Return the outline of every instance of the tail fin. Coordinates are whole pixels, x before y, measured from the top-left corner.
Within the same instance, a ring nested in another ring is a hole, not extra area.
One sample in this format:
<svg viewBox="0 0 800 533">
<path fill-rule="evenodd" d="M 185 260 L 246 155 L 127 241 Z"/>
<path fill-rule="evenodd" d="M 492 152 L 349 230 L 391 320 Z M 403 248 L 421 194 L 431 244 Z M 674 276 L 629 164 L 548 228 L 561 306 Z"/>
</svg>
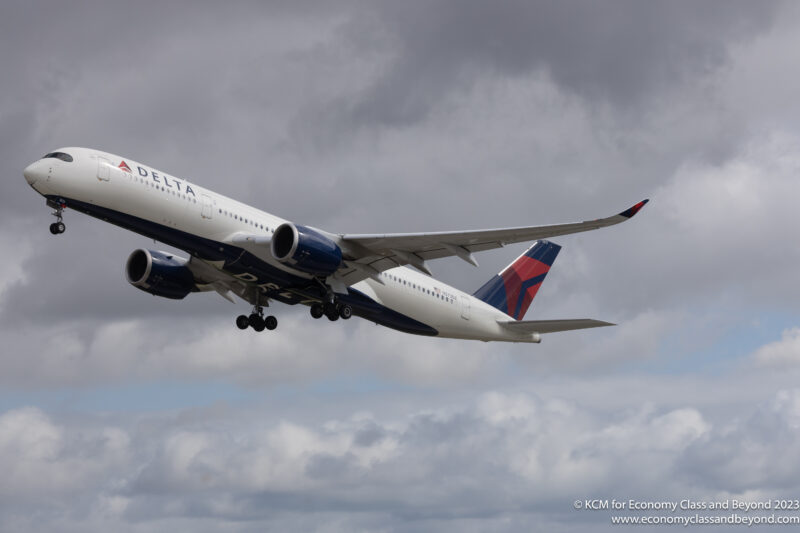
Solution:
<svg viewBox="0 0 800 533">
<path fill-rule="evenodd" d="M 473 294 L 477 298 L 504 312 L 517 320 L 521 320 L 524 316 L 560 250 L 560 246 L 545 240 L 538 241 L 499 274 L 495 276 Z"/>
</svg>

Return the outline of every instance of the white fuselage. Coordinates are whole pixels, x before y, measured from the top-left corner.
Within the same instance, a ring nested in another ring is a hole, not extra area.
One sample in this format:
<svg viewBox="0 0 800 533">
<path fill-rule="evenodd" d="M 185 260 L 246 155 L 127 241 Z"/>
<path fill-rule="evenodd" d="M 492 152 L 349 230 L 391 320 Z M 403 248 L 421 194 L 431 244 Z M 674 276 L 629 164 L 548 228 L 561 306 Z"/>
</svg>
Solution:
<svg viewBox="0 0 800 533">
<path fill-rule="evenodd" d="M 40 159 L 25 169 L 25 177 L 35 190 L 46 197 L 74 200 L 141 219 L 169 229 L 227 245 L 234 243 L 270 266 L 301 278 L 311 277 L 275 259 L 265 243 L 277 227 L 287 221 L 276 216 L 130 159 L 91 149 L 71 147 L 60 149 L 72 156 L 73 161 L 67 162 L 54 158 Z M 440 337 L 521 342 L 538 342 L 538 335 L 508 331 L 497 322 L 509 320 L 509 316 L 484 302 L 438 280 L 406 267 L 398 267 L 379 273 L 381 283 L 369 278 L 351 286 L 382 306 L 434 328 Z M 262 236 L 258 241 L 236 240 L 237 235 Z"/>
</svg>

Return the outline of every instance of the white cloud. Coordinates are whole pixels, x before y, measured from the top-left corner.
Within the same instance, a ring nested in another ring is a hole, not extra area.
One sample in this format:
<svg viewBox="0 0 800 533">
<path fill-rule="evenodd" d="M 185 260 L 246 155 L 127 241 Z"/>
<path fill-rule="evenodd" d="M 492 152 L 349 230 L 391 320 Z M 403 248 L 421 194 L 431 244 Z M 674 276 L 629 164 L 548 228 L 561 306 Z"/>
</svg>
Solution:
<svg viewBox="0 0 800 533">
<path fill-rule="evenodd" d="M 791 451 L 796 447 L 800 438 L 800 427 L 797 408 L 800 391 L 793 389 L 778 391 L 771 400 L 762 404 L 758 408 L 720 426 L 716 431 L 688 447 L 679 467 L 687 476 L 705 488 L 736 493 L 755 491 L 765 494 L 791 490 L 795 486 L 800 467 L 800 462 Z"/>
<path fill-rule="evenodd" d="M 87 431 L 78 427 L 67 427 L 54 423 L 48 415 L 35 408 L 24 408 L 6 412 L 0 415 L 0 461 L 4 474 L 0 489 L 4 500 L 16 502 L 26 506 L 34 505 L 39 498 L 52 498 L 66 503 L 76 490 L 84 490 L 86 486 L 102 484 L 104 477 L 129 461 L 130 441 L 125 431 L 113 426 L 96 426 Z"/>
<path fill-rule="evenodd" d="M 797 366 L 800 362 L 800 327 L 794 327 L 783 332 L 781 340 L 769 343 L 759 348 L 752 356 L 753 361 L 757 366 L 768 367 L 786 367 Z"/>
<path fill-rule="evenodd" d="M 477 520 L 480 529 L 508 530 L 539 522 L 577 498 L 598 497 L 714 498 L 723 489 L 732 494 L 789 494 L 799 488 L 800 462 L 789 460 L 790 451 L 800 443 L 800 390 L 784 390 L 755 408 L 732 417 L 708 416 L 696 407 L 665 408 L 631 398 L 625 408 L 601 408 L 578 402 L 568 396 L 543 398 L 527 393 L 487 392 L 456 408 L 435 404 L 399 417 L 352 412 L 317 422 L 301 422 L 289 419 L 259 422 L 255 411 L 231 413 L 228 417 L 187 418 L 182 415 L 124 415 L 111 425 L 100 419 L 54 423 L 49 415 L 28 407 L 0 414 L 0 446 L 5 474 L 0 490 L 22 507 L 35 504 L 45 493 L 55 506 L 37 525 L 42 529 L 62 521 L 67 529 L 79 523 L 89 531 L 112 526 L 125 530 L 143 522 L 156 530 L 166 530 L 169 522 L 191 520 L 197 516 L 234 530 L 242 529 L 242 519 L 261 528 L 285 522 L 288 527 L 306 523 L 308 510 L 324 510 L 333 516 L 336 530 L 364 527 L 377 517 L 390 529 L 423 528 L 435 523 L 445 530 L 465 519 Z M 313 529 L 324 528 L 329 519 L 323 514 L 312 521 Z M 450 516 L 449 524 L 436 522 L 443 514 Z M 514 515 L 513 525 L 501 518 Z"/>
</svg>

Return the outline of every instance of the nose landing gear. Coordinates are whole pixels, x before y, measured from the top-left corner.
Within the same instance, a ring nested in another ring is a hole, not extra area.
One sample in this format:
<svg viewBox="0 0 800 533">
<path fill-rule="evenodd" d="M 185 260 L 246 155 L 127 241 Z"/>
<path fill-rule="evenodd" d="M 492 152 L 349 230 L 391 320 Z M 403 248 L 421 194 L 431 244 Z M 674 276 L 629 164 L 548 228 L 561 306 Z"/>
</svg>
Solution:
<svg viewBox="0 0 800 533">
<path fill-rule="evenodd" d="M 51 234 L 55 235 L 60 234 L 65 232 L 65 225 L 62 220 L 63 216 L 63 211 L 66 205 L 63 201 L 56 202 L 49 199 L 46 204 L 54 209 L 52 215 L 57 218 L 57 222 L 51 224 L 49 227 Z"/>
</svg>

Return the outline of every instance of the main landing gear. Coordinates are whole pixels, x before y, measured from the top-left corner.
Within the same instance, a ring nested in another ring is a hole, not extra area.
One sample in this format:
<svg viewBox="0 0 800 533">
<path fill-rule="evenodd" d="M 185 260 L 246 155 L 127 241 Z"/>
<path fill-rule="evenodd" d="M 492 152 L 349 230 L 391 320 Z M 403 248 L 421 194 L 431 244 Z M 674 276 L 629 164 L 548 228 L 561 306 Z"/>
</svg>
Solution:
<svg viewBox="0 0 800 533">
<path fill-rule="evenodd" d="M 345 303 L 339 302 L 338 298 L 328 286 L 319 278 L 314 279 L 325 293 L 325 301 L 312 304 L 310 308 L 310 314 L 315 319 L 319 319 L 324 315 L 331 321 L 335 321 L 341 318 L 346 320 L 351 318 L 353 312 L 351 306 Z"/>
<path fill-rule="evenodd" d="M 57 222 L 51 224 L 49 227 L 50 232 L 54 235 L 60 234 L 65 232 L 65 225 L 62 219 L 63 215 L 63 211 L 66 206 L 63 202 L 58 202 L 58 203 L 48 200 L 48 205 L 54 208 L 52 215 L 57 218 Z"/>
<path fill-rule="evenodd" d="M 254 306 L 252 313 L 249 315 L 239 315 L 236 319 L 236 324 L 239 329 L 243 330 L 251 327 L 256 331 L 260 332 L 265 329 L 270 330 L 276 329 L 277 325 L 277 318 L 271 315 L 264 317 L 262 306 Z"/>
<path fill-rule="evenodd" d="M 341 318 L 346 320 L 352 317 L 352 307 L 349 305 L 333 301 L 332 302 L 318 303 L 311 304 L 310 313 L 314 319 L 319 319 L 324 315 L 331 321 L 335 321 Z"/>
</svg>

